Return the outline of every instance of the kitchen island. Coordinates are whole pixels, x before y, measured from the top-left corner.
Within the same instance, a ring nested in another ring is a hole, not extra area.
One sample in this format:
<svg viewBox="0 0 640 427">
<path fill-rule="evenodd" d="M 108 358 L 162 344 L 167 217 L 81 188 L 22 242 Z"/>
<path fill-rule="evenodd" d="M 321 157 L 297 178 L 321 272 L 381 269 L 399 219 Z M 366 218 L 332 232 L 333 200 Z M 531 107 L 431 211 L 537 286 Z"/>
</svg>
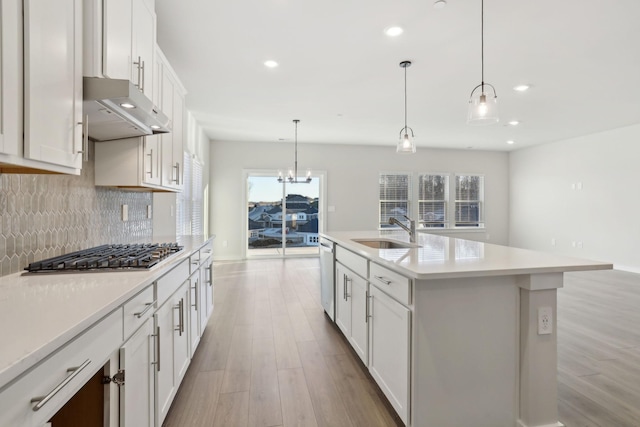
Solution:
<svg viewBox="0 0 640 427">
<path fill-rule="evenodd" d="M 407 426 L 434 427 L 561 427 L 557 409 L 556 291 L 563 286 L 563 272 L 613 268 L 610 264 L 419 232 L 415 243 L 409 243 L 407 233 L 399 231 L 370 232 L 329 232 L 321 235 L 335 243 L 335 321 Z"/>
</svg>

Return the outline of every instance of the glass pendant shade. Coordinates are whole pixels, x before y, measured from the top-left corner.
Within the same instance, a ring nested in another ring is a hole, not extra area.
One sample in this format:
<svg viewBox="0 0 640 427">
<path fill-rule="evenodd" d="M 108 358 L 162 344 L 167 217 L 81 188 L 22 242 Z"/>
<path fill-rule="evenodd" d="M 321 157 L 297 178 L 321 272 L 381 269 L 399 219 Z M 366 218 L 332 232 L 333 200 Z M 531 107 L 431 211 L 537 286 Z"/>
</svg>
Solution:
<svg viewBox="0 0 640 427">
<path fill-rule="evenodd" d="M 413 132 L 410 128 L 403 128 L 400 133 L 400 138 L 397 144 L 396 153 L 404 153 L 411 154 L 416 152 L 416 146 L 414 141 Z M 412 133 L 409 136 L 409 130 Z"/>
<path fill-rule="evenodd" d="M 469 101 L 469 105 L 467 123 L 473 125 L 486 125 L 498 123 L 499 119 L 498 113 L 497 98 L 495 91 L 491 85 L 485 84 L 476 87 L 472 93 Z"/>
</svg>

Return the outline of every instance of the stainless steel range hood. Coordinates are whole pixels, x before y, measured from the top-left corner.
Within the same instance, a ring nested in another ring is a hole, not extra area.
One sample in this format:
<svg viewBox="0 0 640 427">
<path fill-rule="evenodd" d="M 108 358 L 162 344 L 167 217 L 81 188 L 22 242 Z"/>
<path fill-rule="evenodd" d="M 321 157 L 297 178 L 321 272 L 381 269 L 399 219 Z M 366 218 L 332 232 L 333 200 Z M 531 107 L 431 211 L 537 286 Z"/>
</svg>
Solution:
<svg viewBox="0 0 640 427">
<path fill-rule="evenodd" d="M 169 132 L 169 120 L 130 80 L 89 77 L 84 77 L 84 101 L 83 105 L 84 115 L 88 117 L 88 130 L 89 138 L 95 141 L 104 141 Z"/>
</svg>

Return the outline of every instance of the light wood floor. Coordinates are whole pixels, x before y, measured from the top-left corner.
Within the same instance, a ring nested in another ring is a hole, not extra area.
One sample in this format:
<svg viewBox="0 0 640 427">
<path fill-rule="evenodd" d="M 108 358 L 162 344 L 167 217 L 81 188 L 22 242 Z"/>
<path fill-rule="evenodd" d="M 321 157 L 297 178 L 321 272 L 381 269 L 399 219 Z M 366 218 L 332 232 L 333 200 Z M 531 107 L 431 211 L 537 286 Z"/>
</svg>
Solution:
<svg viewBox="0 0 640 427">
<path fill-rule="evenodd" d="M 337 329 L 326 317 L 320 303 L 320 274 L 318 258 L 297 258 L 285 260 L 257 260 L 214 264 L 214 311 L 191 365 L 164 424 L 165 427 L 207 426 L 305 426 L 366 427 L 403 425 Z"/>
<path fill-rule="evenodd" d="M 192 363 L 165 422 L 164 427 L 211 426 L 354 426 L 398 426 L 402 424 L 337 330 L 325 316 L 320 305 L 319 284 L 319 262 L 315 257 L 283 260 L 253 260 L 245 262 L 215 263 L 215 309 Z M 565 274 L 565 287 L 558 292 L 558 384 L 560 420 L 568 427 L 640 427 L 640 275 L 617 271 L 602 271 Z"/>
<path fill-rule="evenodd" d="M 565 287 L 558 292 L 558 384 L 560 420 L 568 427 L 640 427 L 640 275 L 621 271 L 610 270 L 565 274 Z"/>
</svg>

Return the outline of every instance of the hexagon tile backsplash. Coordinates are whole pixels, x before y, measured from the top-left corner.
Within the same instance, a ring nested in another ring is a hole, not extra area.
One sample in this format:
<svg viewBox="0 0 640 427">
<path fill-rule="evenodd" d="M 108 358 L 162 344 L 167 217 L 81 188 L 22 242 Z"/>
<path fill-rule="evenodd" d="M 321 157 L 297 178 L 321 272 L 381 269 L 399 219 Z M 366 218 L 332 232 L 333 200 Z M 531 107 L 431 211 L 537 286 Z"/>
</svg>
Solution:
<svg viewBox="0 0 640 427">
<path fill-rule="evenodd" d="M 56 175 L 26 175 L 0 174 L 0 276 L 19 272 L 31 262 L 106 243 L 125 243 L 152 238 L 152 220 L 147 218 L 147 205 L 152 205 L 152 193 L 125 191 L 103 187 L 95 187 L 93 161 L 83 164 L 82 176 Z M 122 221 L 121 212 L 123 204 L 128 205 L 128 221 Z"/>
</svg>

